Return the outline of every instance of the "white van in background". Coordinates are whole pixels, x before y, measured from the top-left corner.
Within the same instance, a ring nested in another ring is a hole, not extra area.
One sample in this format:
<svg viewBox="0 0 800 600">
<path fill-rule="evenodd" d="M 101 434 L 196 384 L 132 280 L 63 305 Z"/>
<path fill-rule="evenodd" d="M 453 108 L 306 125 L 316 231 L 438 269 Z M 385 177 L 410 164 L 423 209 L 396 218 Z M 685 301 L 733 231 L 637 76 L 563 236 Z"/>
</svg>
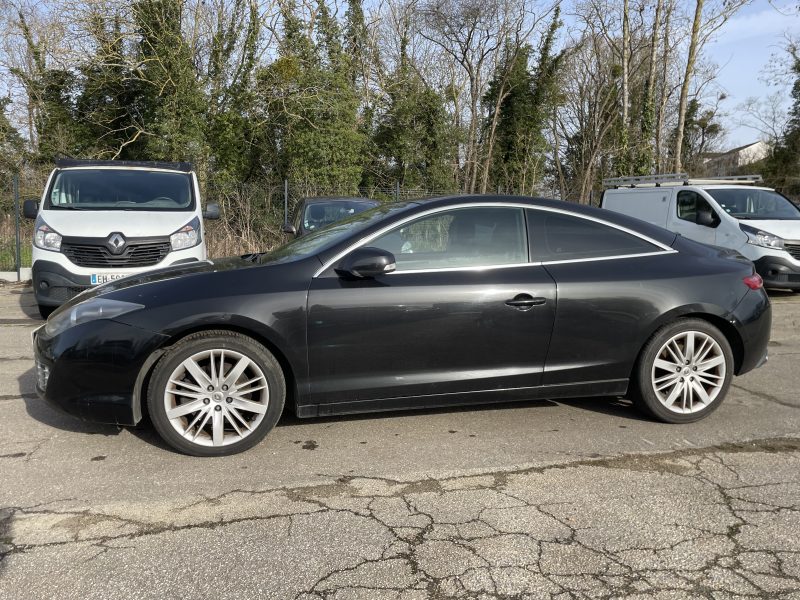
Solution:
<svg viewBox="0 0 800 600">
<path fill-rule="evenodd" d="M 657 225 L 696 241 L 725 248 L 733 249 L 753 261 L 766 286 L 800 291 L 800 209 L 785 197 L 772 189 L 755 186 L 761 179 L 760 175 L 719 178 L 691 179 L 685 174 L 664 175 L 605 179 L 601 204 L 602 208 L 626 214 Z"/>
<path fill-rule="evenodd" d="M 23 206 L 24 217 L 35 219 L 32 260 L 33 289 L 40 312 L 44 318 L 58 306 L 89 287 L 129 275 L 160 267 L 205 260 L 207 255 L 203 227 L 203 218 L 219 218 L 218 205 L 210 205 L 202 212 L 197 178 L 190 163 L 158 163 L 87 160 L 60 160 L 48 179 L 41 201 L 26 200 Z"/>
</svg>

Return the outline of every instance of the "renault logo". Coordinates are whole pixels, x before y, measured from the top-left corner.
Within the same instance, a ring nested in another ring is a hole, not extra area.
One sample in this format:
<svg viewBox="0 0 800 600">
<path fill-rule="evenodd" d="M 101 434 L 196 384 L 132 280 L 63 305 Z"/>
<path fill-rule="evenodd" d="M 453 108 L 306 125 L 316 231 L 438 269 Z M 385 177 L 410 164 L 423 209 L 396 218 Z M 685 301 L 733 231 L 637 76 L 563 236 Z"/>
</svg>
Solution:
<svg viewBox="0 0 800 600">
<path fill-rule="evenodd" d="M 112 233 L 107 240 L 107 245 L 110 251 L 114 254 L 120 254 L 124 250 L 126 243 L 124 236 L 120 233 Z"/>
</svg>

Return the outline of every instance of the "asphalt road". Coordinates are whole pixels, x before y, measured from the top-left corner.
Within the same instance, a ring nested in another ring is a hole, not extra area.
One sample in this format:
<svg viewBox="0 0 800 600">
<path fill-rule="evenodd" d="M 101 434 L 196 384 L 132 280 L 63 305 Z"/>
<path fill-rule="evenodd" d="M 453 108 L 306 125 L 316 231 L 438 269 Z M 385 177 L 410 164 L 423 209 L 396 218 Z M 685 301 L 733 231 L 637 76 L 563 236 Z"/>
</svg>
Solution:
<svg viewBox="0 0 800 600">
<path fill-rule="evenodd" d="M 773 294 L 774 320 L 770 361 L 765 367 L 736 380 L 724 405 L 704 422 L 674 427 L 643 419 L 624 399 L 525 402 L 491 407 L 301 421 L 286 415 L 264 443 L 242 455 L 216 459 L 188 458 L 166 449 L 149 429 L 124 430 L 80 422 L 53 410 L 35 397 L 30 340 L 35 311 L 30 293 L 20 286 L 4 286 L 0 296 L 0 599 L 213 598 L 261 598 L 342 599 L 639 597 L 644 598 L 800 598 L 800 371 L 800 296 Z"/>
</svg>

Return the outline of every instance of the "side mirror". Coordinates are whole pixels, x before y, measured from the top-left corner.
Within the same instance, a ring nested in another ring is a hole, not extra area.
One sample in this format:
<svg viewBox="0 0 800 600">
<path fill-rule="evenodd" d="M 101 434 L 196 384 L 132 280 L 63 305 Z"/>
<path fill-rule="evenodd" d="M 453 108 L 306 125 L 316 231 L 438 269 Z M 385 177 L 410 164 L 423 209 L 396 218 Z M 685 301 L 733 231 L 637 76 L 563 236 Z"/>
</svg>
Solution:
<svg viewBox="0 0 800 600">
<path fill-rule="evenodd" d="M 703 226 L 710 227 L 716 227 L 718 223 L 715 215 L 712 210 L 701 210 L 703 209 L 697 211 L 696 216 L 696 224 Z"/>
<path fill-rule="evenodd" d="M 28 199 L 23 201 L 23 217 L 30 219 L 36 219 L 38 212 L 38 201 L 32 199 Z"/>
<path fill-rule="evenodd" d="M 282 232 L 285 233 L 289 234 L 296 235 L 297 233 L 295 226 L 292 224 L 287 222 L 283 224 L 282 228 Z"/>
<path fill-rule="evenodd" d="M 214 203 L 206 204 L 206 208 L 202 215 L 204 219 L 215 220 L 220 219 L 220 209 L 218 204 Z"/>
<path fill-rule="evenodd" d="M 396 268 L 396 263 L 394 255 L 388 251 L 372 247 L 362 247 L 352 252 L 341 261 L 339 265 L 335 270 L 339 275 L 356 277 L 357 278 L 371 278 L 393 272 Z"/>
</svg>

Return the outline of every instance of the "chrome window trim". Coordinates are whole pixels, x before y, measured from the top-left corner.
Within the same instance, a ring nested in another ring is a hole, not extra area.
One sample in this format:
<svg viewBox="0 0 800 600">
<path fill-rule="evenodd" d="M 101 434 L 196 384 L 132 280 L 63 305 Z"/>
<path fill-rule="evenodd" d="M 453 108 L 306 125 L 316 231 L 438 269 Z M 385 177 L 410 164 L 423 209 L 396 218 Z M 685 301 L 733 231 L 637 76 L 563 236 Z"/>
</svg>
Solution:
<svg viewBox="0 0 800 600">
<path fill-rule="evenodd" d="M 441 212 L 466 208 L 513 208 L 537 210 L 562 214 L 591 221 L 625 232 L 662 249 L 654 252 L 576 259 L 568 259 L 561 261 L 529 261 L 522 263 L 515 263 L 504 265 L 495 265 L 476 267 L 453 267 L 411 270 L 405 271 L 395 271 L 394 274 L 457 270 L 472 270 L 515 266 L 531 266 L 618 259 L 677 253 L 674 249 L 645 235 L 620 225 L 598 218 L 552 207 L 544 207 L 521 203 L 470 202 L 465 204 L 436 207 L 420 213 L 416 213 L 393 223 L 355 242 L 326 262 L 314 273 L 313 278 L 318 277 L 350 252 L 365 245 L 384 234 L 411 221 L 426 217 Z"/>
</svg>

